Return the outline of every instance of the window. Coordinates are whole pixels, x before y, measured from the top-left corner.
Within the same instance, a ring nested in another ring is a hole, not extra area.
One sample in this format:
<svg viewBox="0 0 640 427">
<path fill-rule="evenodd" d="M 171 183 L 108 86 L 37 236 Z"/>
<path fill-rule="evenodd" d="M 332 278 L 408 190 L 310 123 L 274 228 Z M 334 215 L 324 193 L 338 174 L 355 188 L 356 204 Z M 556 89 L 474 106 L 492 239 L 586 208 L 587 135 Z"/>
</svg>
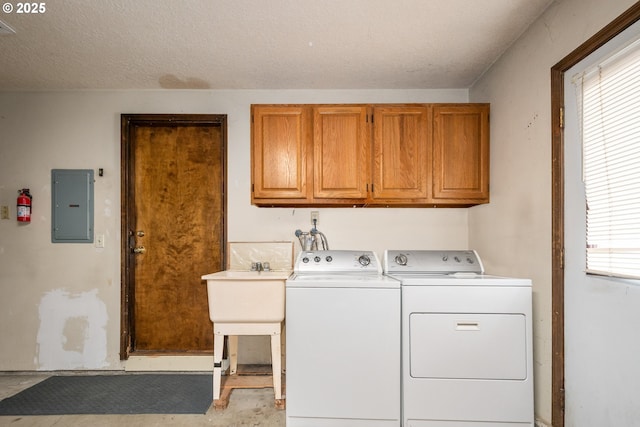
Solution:
<svg viewBox="0 0 640 427">
<path fill-rule="evenodd" d="M 583 150 L 583 176 L 587 204 L 586 231 L 587 273 L 630 278 L 640 278 L 640 39 L 612 55 L 592 68 L 573 79 L 582 88 L 577 91 L 581 97 L 579 101 Z"/>
</svg>

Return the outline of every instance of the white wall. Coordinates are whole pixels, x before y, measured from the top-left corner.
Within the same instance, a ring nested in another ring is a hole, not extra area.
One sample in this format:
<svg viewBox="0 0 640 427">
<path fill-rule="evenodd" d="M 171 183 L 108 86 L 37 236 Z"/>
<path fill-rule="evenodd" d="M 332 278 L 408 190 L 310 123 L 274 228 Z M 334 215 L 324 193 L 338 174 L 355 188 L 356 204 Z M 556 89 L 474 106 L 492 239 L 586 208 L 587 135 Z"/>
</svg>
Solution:
<svg viewBox="0 0 640 427">
<path fill-rule="evenodd" d="M 546 12 L 532 25 L 470 90 L 470 102 L 491 102 L 491 203 L 469 210 L 470 247 L 476 248 L 482 256 L 489 271 L 499 274 L 532 278 L 534 283 L 534 361 L 536 397 L 536 414 L 540 421 L 551 425 L 551 321 L 551 138 L 550 87 L 550 68 L 633 4 L 632 0 L 564 0 L 554 2 Z M 630 394 L 632 390 L 621 390 L 620 394 Z M 589 376 L 591 372 L 581 372 L 577 375 Z"/>
<path fill-rule="evenodd" d="M 228 241 L 294 240 L 293 230 L 310 228 L 309 209 L 277 208 L 258 208 L 250 205 L 250 103 L 265 103 L 468 102 L 468 90 L 369 91 L 96 91 L 25 93 L 0 93 L 0 205 L 10 206 L 11 220 L 0 220 L 0 370 L 123 369 L 119 357 L 120 305 L 120 113 L 211 113 L 228 115 Z M 325 233 L 333 249 L 373 249 L 381 256 L 384 248 L 468 248 L 468 209 L 450 209 L 320 208 L 320 229 Z M 50 171 L 57 168 L 104 169 L 104 177 L 95 177 L 95 231 L 106 236 L 106 246 L 103 250 L 87 244 L 51 244 Z M 17 189 L 29 187 L 33 196 L 33 217 L 30 225 L 18 225 L 15 219 Z"/>
</svg>

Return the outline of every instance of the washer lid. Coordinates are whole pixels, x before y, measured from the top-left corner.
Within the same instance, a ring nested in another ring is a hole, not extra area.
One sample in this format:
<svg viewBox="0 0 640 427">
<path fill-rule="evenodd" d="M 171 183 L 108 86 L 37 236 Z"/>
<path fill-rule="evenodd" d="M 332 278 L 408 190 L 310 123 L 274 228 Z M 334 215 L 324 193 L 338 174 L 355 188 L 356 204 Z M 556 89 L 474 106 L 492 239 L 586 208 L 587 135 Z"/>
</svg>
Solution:
<svg viewBox="0 0 640 427">
<path fill-rule="evenodd" d="M 286 282 L 286 288 L 349 288 L 372 289 L 400 289 L 400 281 L 388 276 L 377 274 L 345 273 L 330 273 L 314 274 L 294 273 Z"/>
<path fill-rule="evenodd" d="M 390 274 L 415 273 L 437 274 L 470 273 L 482 274 L 484 270 L 482 263 L 476 251 L 470 250 L 386 250 L 384 256 L 384 272 Z"/>
</svg>

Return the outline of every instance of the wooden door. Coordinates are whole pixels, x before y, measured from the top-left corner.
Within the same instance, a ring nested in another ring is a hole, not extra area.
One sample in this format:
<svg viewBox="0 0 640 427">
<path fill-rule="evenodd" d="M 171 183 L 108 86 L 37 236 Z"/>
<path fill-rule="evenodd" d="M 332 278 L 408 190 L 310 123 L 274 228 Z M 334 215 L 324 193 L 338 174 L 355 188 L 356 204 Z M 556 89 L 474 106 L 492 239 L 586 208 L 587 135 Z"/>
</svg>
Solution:
<svg viewBox="0 0 640 427">
<path fill-rule="evenodd" d="M 313 168 L 314 172 L 313 191 L 314 199 L 359 199 L 364 200 L 367 196 L 367 186 L 370 174 L 370 136 L 367 120 L 367 106 L 320 106 L 314 108 L 313 122 L 314 130 L 313 143 L 314 147 Z"/>
<path fill-rule="evenodd" d="M 433 106 L 433 196 L 440 203 L 488 203 L 489 199 L 489 104 L 477 104 L 473 105 L 451 105 Z"/>
<path fill-rule="evenodd" d="M 252 203 L 259 204 L 261 200 L 266 200 L 270 203 L 276 202 L 280 199 L 286 202 L 303 202 L 308 201 L 310 195 L 311 179 L 308 157 L 310 153 L 311 117 L 310 108 L 306 106 L 286 105 L 281 106 L 253 105 L 252 113 Z"/>
<path fill-rule="evenodd" d="M 211 352 L 213 348 L 212 324 L 209 319 L 206 286 L 200 277 L 204 274 L 223 270 L 225 239 L 225 176 L 226 116 L 212 115 L 122 115 L 122 160 L 123 166 L 122 209 L 123 307 L 121 357 L 125 358 L 132 353 L 178 353 Z"/>
<path fill-rule="evenodd" d="M 399 202 L 424 201 L 428 197 L 429 179 L 428 170 L 430 138 L 429 107 L 423 106 L 378 106 L 373 109 L 374 124 L 374 137 L 373 196 L 375 200 L 383 199 Z"/>
</svg>

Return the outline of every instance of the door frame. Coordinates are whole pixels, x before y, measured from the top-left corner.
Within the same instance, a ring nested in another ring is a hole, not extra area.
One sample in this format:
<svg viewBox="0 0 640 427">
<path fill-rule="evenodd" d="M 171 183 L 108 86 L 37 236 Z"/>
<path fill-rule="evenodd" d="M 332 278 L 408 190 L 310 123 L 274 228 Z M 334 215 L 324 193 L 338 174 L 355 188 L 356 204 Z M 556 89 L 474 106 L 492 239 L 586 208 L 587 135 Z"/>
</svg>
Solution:
<svg viewBox="0 0 640 427">
<path fill-rule="evenodd" d="M 121 302 L 120 337 L 120 360 L 127 360 L 132 350 L 132 338 L 134 334 L 133 313 L 135 301 L 133 299 L 134 267 L 135 258 L 130 246 L 129 225 L 135 221 L 135 209 L 133 189 L 134 169 L 133 144 L 133 137 L 136 126 L 154 126 L 187 125 L 221 126 L 223 169 L 223 199 L 221 261 L 226 265 L 227 220 L 227 115 L 223 114 L 121 114 Z"/>
<path fill-rule="evenodd" d="M 552 426 L 557 427 L 563 427 L 565 411 L 564 378 L 564 184 L 564 74 L 575 65 L 587 57 L 620 33 L 640 19 L 640 2 L 637 2 L 593 36 L 551 68 L 551 85 L 552 181 Z"/>
</svg>

